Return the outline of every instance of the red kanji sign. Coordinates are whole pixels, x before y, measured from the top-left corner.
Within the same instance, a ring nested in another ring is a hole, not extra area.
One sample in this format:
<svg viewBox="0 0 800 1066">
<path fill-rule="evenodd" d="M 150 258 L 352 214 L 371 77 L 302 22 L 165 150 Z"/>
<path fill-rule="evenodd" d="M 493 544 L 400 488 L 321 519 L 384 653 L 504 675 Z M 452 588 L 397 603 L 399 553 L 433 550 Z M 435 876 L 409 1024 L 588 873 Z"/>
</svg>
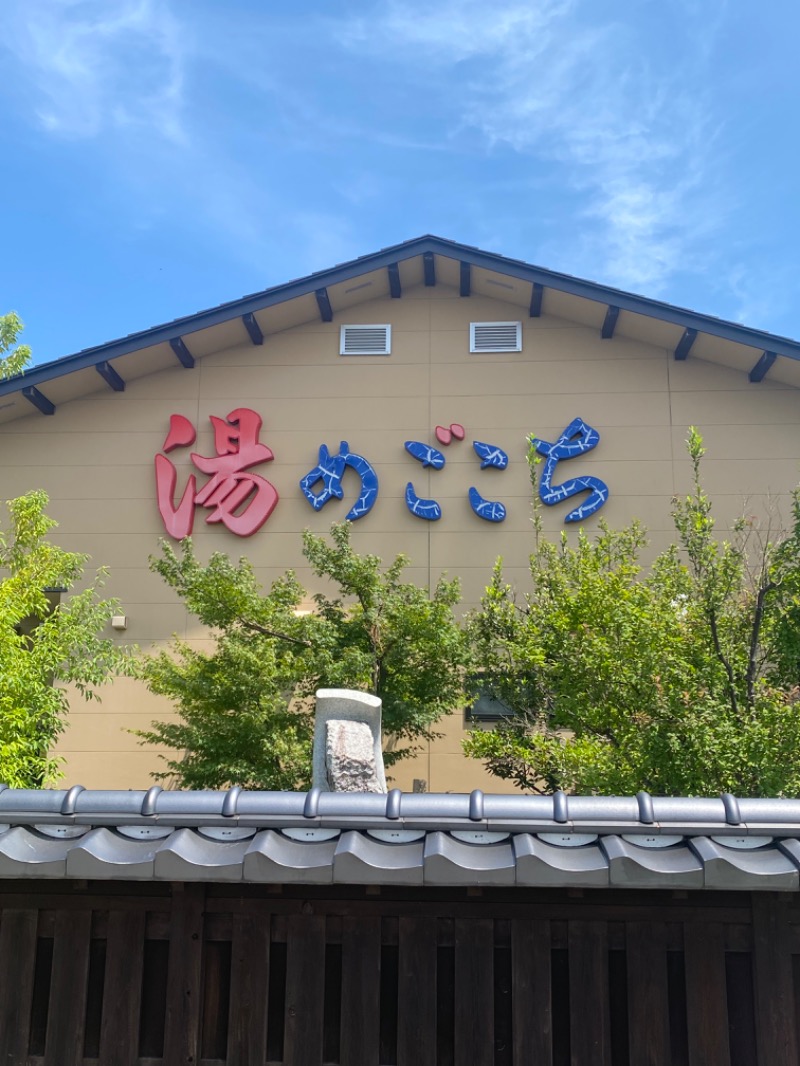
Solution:
<svg viewBox="0 0 800 1066">
<path fill-rule="evenodd" d="M 191 534 L 196 504 L 212 510 L 206 519 L 207 524 L 221 522 L 233 533 L 240 536 L 250 536 L 261 528 L 276 506 L 279 498 L 277 490 L 267 479 L 249 471 L 251 466 L 274 459 L 272 450 L 257 440 L 263 423 L 261 417 L 251 409 L 238 408 L 228 414 L 227 419 L 210 416 L 214 430 L 216 455 L 210 458 L 191 452 L 191 460 L 200 472 L 209 475 L 207 482 L 198 491 L 196 475 L 192 474 L 177 506 L 174 501 L 178 470 L 164 454 L 155 455 L 155 464 L 158 505 L 167 533 L 178 540 Z M 172 414 L 170 428 L 163 447 L 164 452 L 192 445 L 196 438 L 195 428 L 185 416 Z"/>
</svg>

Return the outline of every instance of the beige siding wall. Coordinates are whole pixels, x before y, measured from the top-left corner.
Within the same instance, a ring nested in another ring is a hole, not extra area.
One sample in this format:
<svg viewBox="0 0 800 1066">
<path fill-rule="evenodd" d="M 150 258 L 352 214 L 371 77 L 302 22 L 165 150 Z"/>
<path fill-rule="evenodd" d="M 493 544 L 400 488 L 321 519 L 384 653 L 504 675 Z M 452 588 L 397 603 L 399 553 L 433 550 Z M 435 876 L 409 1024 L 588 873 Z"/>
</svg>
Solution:
<svg viewBox="0 0 800 1066">
<path fill-rule="evenodd" d="M 259 469 L 276 486 L 282 500 L 264 528 L 247 541 L 205 523 L 205 511 L 196 509 L 194 536 L 201 557 L 216 549 L 249 556 L 265 584 L 291 566 L 311 588 L 297 531 L 307 527 L 320 532 L 345 515 L 353 497 L 314 513 L 301 495 L 297 482 L 315 463 L 322 442 L 335 451 L 342 439 L 376 466 L 380 481 L 380 496 L 373 512 L 354 526 L 354 545 L 389 558 L 401 550 L 411 558 L 410 578 L 433 583 L 444 571 L 462 577 L 466 610 L 478 603 L 496 556 L 503 555 L 509 576 L 523 584 L 531 546 L 529 481 L 524 457 L 527 434 L 554 440 L 578 414 L 601 432 L 597 450 L 560 468 L 559 475 L 594 474 L 608 482 L 612 497 L 600 513 L 614 526 L 638 517 L 650 528 L 653 552 L 671 542 L 670 499 L 688 489 L 690 472 L 683 445 L 690 424 L 700 426 L 709 449 L 704 471 L 722 532 L 743 510 L 762 514 L 767 492 L 785 500 L 800 471 L 800 390 L 771 381 L 750 385 L 745 371 L 694 357 L 675 363 L 669 348 L 620 336 L 603 342 L 598 328 L 553 317 L 524 318 L 522 353 L 470 355 L 469 321 L 518 320 L 520 308 L 482 296 L 461 299 L 455 289 L 442 284 L 354 306 L 327 325 L 316 320 L 267 337 L 261 348 L 247 342 L 203 356 L 191 372 L 177 366 L 130 382 L 124 393 L 102 392 L 61 405 L 53 418 L 33 414 L 0 427 L 0 464 L 5 498 L 38 486 L 49 491 L 61 545 L 91 554 L 93 564 L 112 568 L 107 590 L 121 599 L 130 624 L 125 637 L 148 650 L 175 635 L 202 641 L 203 635 L 146 563 L 164 534 L 155 501 L 153 458 L 162 446 L 172 412 L 183 414 L 199 428 L 195 451 L 214 454 L 209 414 L 224 416 L 238 406 L 253 407 L 265 420 L 260 439 L 274 451 L 275 461 Z M 101 704 L 73 701 L 69 727 L 60 744 L 68 784 L 124 788 L 147 787 L 158 757 L 128 733 L 170 713 L 169 706 L 132 681 L 120 681 L 107 690 Z M 408 789 L 416 777 L 432 791 L 501 786 L 460 754 L 464 718 L 458 712 L 443 724 L 444 736 L 416 759 L 396 768 L 396 783 Z M 392 323 L 392 356 L 342 358 L 337 353 L 341 323 Z M 402 448 L 408 438 L 432 442 L 435 425 L 464 424 L 468 438 L 445 449 L 448 465 L 441 471 L 424 471 Z M 429 524 L 409 515 L 403 497 L 409 479 L 421 496 L 436 497 L 444 509 L 441 521 Z M 498 526 L 478 519 L 468 507 L 469 486 L 507 506 L 508 518 Z M 481 471 L 470 443 L 476 439 L 499 445 L 511 455 L 510 469 Z M 544 510 L 546 531 L 559 532 L 569 504 Z M 191 470 L 187 449 L 171 453 L 180 473 L 179 492 Z M 653 335 L 663 343 L 663 328 L 654 323 Z"/>
</svg>

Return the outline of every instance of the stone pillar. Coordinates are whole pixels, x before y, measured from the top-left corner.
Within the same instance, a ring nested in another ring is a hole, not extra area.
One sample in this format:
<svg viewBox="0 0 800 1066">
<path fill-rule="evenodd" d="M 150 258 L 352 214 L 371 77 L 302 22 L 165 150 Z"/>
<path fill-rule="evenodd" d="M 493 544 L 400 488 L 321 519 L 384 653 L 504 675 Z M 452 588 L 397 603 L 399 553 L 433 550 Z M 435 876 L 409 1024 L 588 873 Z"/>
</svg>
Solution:
<svg viewBox="0 0 800 1066">
<path fill-rule="evenodd" d="M 313 785 L 325 791 L 370 792 L 387 793 L 381 745 L 381 700 L 371 694 L 349 690 L 321 689 L 316 694 L 315 732 L 313 750 Z"/>
</svg>

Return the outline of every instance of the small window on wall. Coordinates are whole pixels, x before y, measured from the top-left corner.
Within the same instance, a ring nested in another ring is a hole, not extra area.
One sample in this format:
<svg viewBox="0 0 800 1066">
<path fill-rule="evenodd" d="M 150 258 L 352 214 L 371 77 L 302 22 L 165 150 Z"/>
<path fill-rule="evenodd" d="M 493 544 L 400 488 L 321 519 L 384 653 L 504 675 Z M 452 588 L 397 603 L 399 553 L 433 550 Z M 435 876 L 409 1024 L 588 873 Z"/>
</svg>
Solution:
<svg viewBox="0 0 800 1066">
<path fill-rule="evenodd" d="M 47 615 L 51 614 L 60 603 L 62 594 L 68 591 L 65 587 L 46 587 L 43 590 L 47 600 Z M 29 637 L 36 628 L 45 619 L 32 616 L 28 616 L 19 623 L 16 628 L 18 634 L 22 636 Z"/>
<path fill-rule="evenodd" d="M 495 352 L 518 352 L 522 350 L 522 326 L 521 321 L 515 322 L 475 322 L 470 324 L 470 353 Z"/>
<path fill-rule="evenodd" d="M 478 674 L 468 679 L 467 689 L 472 699 L 465 708 L 465 716 L 467 721 L 478 722 L 495 722 L 513 716 L 514 712 L 513 708 L 493 691 L 490 682 Z"/>
<path fill-rule="evenodd" d="M 391 351 L 391 324 L 369 324 L 367 325 L 342 325 L 340 332 L 340 355 L 389 355 Z"/>
</svg>

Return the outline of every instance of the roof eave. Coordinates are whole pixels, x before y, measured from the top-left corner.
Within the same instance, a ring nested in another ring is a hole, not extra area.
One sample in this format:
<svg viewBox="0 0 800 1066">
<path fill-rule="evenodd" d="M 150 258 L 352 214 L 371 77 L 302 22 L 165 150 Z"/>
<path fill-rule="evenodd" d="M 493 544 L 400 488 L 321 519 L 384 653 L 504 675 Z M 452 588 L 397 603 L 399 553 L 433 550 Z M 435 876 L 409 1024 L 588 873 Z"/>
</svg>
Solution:
<svg viewBox="0 0 800 1066">
<path fill-rule="evenodd" d="M 603 285 L 564 274 L 431 235 L 425 235 L 236 300 L 40 365 L 0 382 L 0 396 L 16 393 L 24 386 L 33 386 L 122 356 L 194 333 L 311 293 L 427 253 L 438 254 L 470 265 L 588 300 L 697 331 L 795 360 L 800 360 L 800 342 Z"/>
</svg>

